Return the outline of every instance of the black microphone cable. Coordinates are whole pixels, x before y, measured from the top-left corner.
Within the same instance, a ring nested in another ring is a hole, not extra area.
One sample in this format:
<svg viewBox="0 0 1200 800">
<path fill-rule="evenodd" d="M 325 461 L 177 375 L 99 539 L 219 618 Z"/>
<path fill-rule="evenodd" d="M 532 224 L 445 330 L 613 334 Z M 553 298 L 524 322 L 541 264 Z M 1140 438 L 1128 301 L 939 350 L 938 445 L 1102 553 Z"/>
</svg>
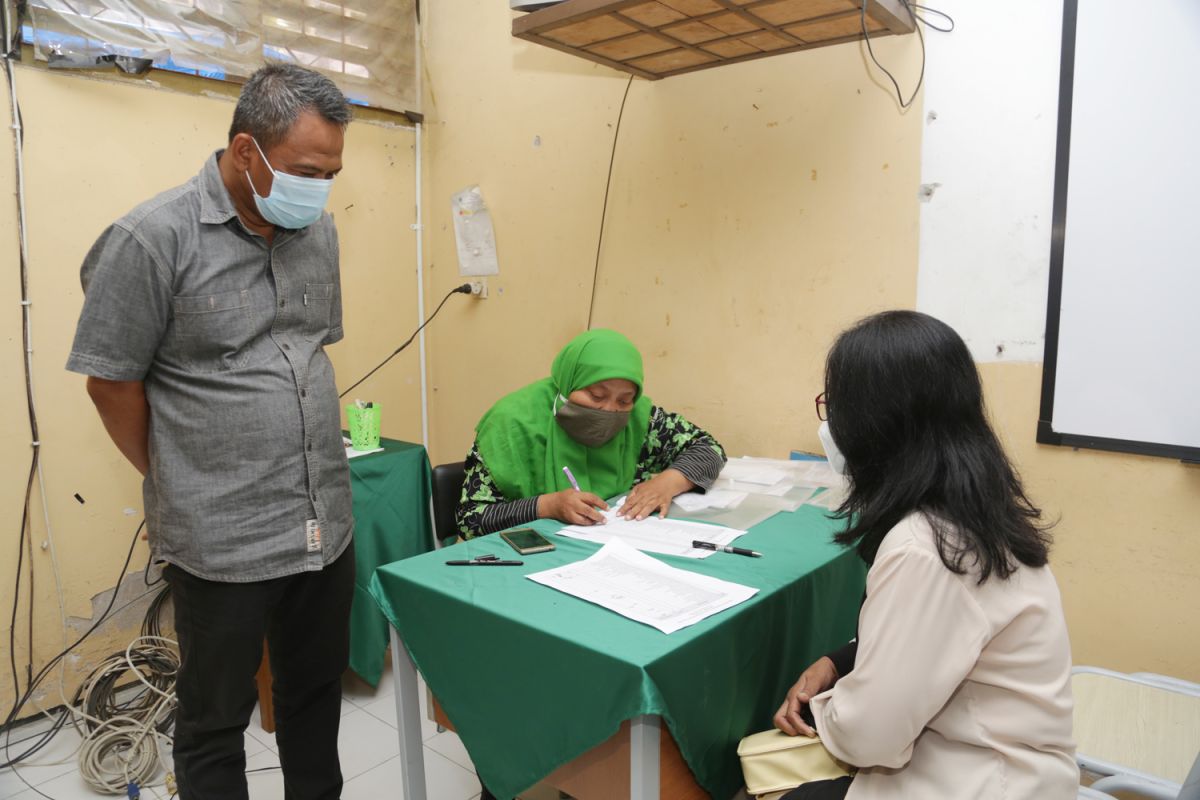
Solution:
<svg viewBox="0 0 1200 800">
<path fill-rule="evenodd" d="M 408 339 L 379 364 L 348 388 L 339 394 L 339 400 L 369 378 L 413 342 L 416 337 L 437 315 L 443 306 L 454 293 L 472 294 L 471 284 L 465 283 L 452 289 L 441 301 L 435 310 L 413 333 Z"/>
</svg>

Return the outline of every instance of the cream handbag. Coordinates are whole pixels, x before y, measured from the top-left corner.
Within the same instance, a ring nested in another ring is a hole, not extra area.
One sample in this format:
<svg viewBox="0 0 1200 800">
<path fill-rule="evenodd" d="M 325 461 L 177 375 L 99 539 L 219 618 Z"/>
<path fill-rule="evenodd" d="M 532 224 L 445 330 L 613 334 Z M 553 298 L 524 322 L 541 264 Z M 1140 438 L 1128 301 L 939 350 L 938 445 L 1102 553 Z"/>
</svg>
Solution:
<svg viewBox="0 0 1200 800">
<path fill-rule="evenodd" d="M 775 800 L 794 788 L 808 782 L 833 779 L 853 774 L 852 768 L 835 759 L 818 739 L 801 736 L 790 736 L 774 729 L 745 737 L 739 744 L 737 752 L 741 761 L 747 793 L 761 800 Z"/>
</svg>

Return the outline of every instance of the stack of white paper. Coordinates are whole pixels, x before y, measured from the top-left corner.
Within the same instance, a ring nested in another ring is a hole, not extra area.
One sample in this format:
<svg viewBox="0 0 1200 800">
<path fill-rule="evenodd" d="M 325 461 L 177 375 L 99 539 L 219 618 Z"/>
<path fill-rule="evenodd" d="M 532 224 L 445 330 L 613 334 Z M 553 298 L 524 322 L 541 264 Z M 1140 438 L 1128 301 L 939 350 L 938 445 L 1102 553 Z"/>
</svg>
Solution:
<svg viewBox="0 0 1200 800">
<path fill-rule="evenodd" d="M 826 461 L 797 461 L 745 456 L 728 461 L 712 489 L 742 492 L 758 497 L 778 498 L 780 510 L 794 510 L 806 502 L 812 502 L 812 497 L 818 489 L 842 489 L 846 486 L 844 477 L 834 472 Z"/>
<path fill-rule="evenodd" d="M 797 472 L 797 478 L 802 484 L 829 488 L 837 488 L 845 485 L 845 478 L 834 470 L 827 461 L 801 461 L 796 463 L 802 465 Z"/>
<path fill-rule="evenodd" d="M 601 544 L 618 541 L 638 550 L 694 558 L 705 558 L 714 554 L 713 550 L 692 547 L 692 541 L 699 540 L 726 546 L 747 531 L 713 525 L 679 520 L 650 517 L 640 521 L 625 519 L 615 513 L 625 499 L 621 498 L 603 513 L 605 520 L 603 524 L 587 526 L 567 526 L 556 532 L 560 535 Z"/>
<path fill-rule="evenodd" d="M 703 494 L 695 492 L 686 492 L 675 497 L 673 502 L 686 512 L 693 512 L 711 508 L 724 509 L 736 508 L 748 496 L 748 492 L 741 492 L 724 489 L 714 489 Z"/>
<path fill-rule="evenodd" d="M 757 589 L 668 566 L 614 539 L 586 560 L 525 576 L 534 581 L 601 606 L 669 634 L 747 600 L 757 593 Z"/>
<path fill-rule="evenodd" d="M 806 504 L 826 509 L 832 511 L 837 509 L 845 500 L 848 495 L 848 487 L 844 485 L 843 486 L 826 489 L 824 492 L 806 501 Z"/>
<path fill-rule="evenodd" d="M 789 478 L 788 472 L 768 464 L 764 464 L 765 459 L 754 459 L 747 456 L 741 459 L 728 461 L 719 476 L 735 482 L 771 486 Z"/>
</svg>

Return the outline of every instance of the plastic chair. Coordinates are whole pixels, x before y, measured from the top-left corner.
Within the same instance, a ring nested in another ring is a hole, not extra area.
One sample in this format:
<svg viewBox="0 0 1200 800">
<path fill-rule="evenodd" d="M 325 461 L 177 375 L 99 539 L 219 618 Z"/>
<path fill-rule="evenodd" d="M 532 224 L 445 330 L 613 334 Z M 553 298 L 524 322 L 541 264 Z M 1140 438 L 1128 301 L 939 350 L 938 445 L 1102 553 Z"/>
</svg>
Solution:
<svg viewBox="0 0 1200 800">
<path fill-rule="evenodd" d="M 439 465 L 433 468 L 432 475 L 431 499 L 435 546 L 441 547 L 452 542 L 459 534 L 455 518 L 456 509 L 461 496 L 465 475 L 465 461 Z"/>
<path fill-rule="evenodd" d="M 1078 743 L 1077 760 L 1082 770 L 1101 776 L 1088 789 L 1099 793 L 1128 791 L 1153 800 L 1200 800 L 1200 684 L 1152 673 L 1123 673 L 1095 667 L 1079 666 L 1072 669 L 1072 688 L 1075 698 L 1075 735 Z"/>
<path fill-rule="evenodd" d="M 1146 782 L 1139 778 L 1123 775 L 1115 775 L 1099 779 L 1090 787 L 1081 787 L 1078 797 L 1082 800 L 1117 800 L 1114 796 L 1103 791 L 1099 791 L 1094 787 L 1102 786 L 1108 791 L 1119 792 L 1128 792 L 1154 800 L 1200 800 L 1200 754 L 1198 754 L 1189 773 L 1177 794 L 1172 794 L 1170 789 Z"/>
</svg>

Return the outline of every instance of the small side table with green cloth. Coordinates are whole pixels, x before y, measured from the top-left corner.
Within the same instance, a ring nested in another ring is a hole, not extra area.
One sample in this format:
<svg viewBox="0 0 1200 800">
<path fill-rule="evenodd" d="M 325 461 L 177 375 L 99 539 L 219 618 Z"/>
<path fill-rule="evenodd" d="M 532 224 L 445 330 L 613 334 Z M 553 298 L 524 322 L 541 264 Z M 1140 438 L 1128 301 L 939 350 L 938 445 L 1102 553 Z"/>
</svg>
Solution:
<svg viewBox="0 0 1200 800">
<path fill-rule="evenodd" d="M 369 684 L 376 685 L 382 675 L 388 642 L 388 623 L 369 591 L 372 574 L 378 566 L 427 552 L 433 548 L 430 512 L 430 468 L 425 449 L 421 445 L 381 438 L 382 452 L 349 459 L 355 528 L 354 539 L 357 572 L 350 621 L 350 667 Z"/>
<path fill-rule="evenodd" d="M 369 588 L 412 660 L 392 641 L 405 798 L 425 797 L 413 664 L 419 669 L 461 737 L 483 782 L 499 797 L 511 797 L 613 735 L 623 720 L 633 720 L 633 786 L 654 787 L 630 792 L 635 796 L 657 797 L 657 718 L 665 720 L 697 782 L 716 799 L 729 798 L 742 783 L 736 747 L 743 735 L 770 727 L 773 713 L 800 672 L 819 655 L 847 642 L 853 635 L 867 570 L 857 555 L 830 542 L 838 525 L 821 508 L 805 507 L 756 524 L 737 544 L 764 553 L 763 559 L 720 553 L 703 560 L 658 555 L 665 563 L 759 588 L 759 593 L 746 602 L 670 635 L 526 579 L 522 576 L 588 557 L 597 545 L 554 535 L 556 551 L 524 557 L 522 567 L 450 567 L 443 562 L 489 553 L 508 558 L 514 555 L 496 534 L 378 568 Z M 649 729 L 653 745 L 640 747 L 654 775 L 639 784 L 638 730 Z M 547 534 L 562 526 L 544 519 L 531 525 Z"/>
</svg>

